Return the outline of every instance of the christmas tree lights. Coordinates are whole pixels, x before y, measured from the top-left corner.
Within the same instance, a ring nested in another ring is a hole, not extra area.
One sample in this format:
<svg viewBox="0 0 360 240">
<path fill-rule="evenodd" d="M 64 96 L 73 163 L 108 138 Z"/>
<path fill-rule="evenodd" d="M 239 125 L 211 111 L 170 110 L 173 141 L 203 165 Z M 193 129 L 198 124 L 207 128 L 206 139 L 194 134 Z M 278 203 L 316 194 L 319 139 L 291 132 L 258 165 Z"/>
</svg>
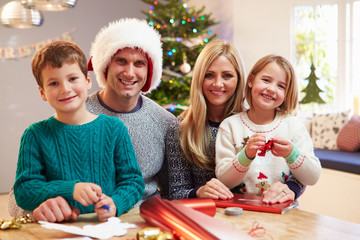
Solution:
<svg viewBox="0 0 360 240">
<path fill-rule="evenodd" d="M 198 10 L 188 5 L 186 1 L 178 0 L 165 0 L 161 1 L 145 0 L 141 1 L 149 5 L 149 10 L 142 12 L 146 15 L 148 23 L 159 31 L 162 37 L 163 49 L 163 73 L 162 80 L 159 87 L 150 94 L 148 96 L 163 106 L 165 106 L 176 115 L 184 109 L 189 104 L 188 100 L 191 82 L 192 70 L 197 57 L 206 44 L 216 37 L 209 28 L 217 23 L 211 18 L 211 14 L 204 14 L 205 6 Z"/>
</svg>

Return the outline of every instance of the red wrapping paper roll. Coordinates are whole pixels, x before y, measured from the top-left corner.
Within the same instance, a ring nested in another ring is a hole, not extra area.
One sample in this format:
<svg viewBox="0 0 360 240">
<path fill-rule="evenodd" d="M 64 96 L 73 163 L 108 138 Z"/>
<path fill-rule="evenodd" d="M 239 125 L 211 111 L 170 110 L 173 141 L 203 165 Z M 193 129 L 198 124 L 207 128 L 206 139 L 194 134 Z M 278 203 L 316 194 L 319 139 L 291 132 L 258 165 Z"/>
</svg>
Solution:
<svg viewBox="0 0 360 240">
<path fill-rule="evenodd" d="M 164 231 L 170 232 L 174 235 L 175 239 L 198 240 L 208 240 L 231 239 L 236 239 L 247 240 L 254 239 L 245 232 L 235 228 L 233 226 L 226 223 L 221 220 L 211 217 L 210 216 L 186 206 L 179 201 L 174 201 L 164 200 L 157 196 L 153 196 L 145 201 L 140 206 L 140 216 L 149 224 L 160 228 Z M 209 201 L 204 201 L 209 206 L 213 204 Z M 196 205 L 202 202 L 198 200 Z"/>
<path fill-rule="evenodd" d="M 216 212 L 216 206 L 215 201 L 211 200 L 213 199 L 194 198 L 192 199 L 185 199 L 177 200 L 184 205 L 193 209 L 199 211 L 212 217 L 215 216 Z"/>
<path fill-rule="evenodd" d="M 145 201 L 140 205 L 140 216 L 150 224 L 154 226 L 160 227 L 163 231 L 167 231 L 173 233 L 176 237 L 185 239 L 190 240 L 216 240 L 220 239 L 216 237 L 190 218 L 172 206 L 171 201 L 164 200 L 157 196 L 153 196 Z"/>
</svg>

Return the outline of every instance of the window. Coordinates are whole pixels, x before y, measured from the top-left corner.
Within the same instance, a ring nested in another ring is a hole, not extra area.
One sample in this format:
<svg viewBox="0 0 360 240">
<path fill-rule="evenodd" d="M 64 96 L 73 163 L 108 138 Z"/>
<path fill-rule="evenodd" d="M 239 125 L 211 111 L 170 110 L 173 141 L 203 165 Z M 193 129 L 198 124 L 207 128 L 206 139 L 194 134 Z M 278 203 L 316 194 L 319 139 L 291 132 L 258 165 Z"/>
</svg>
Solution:
<svg viewBox="0 0 360 240">
<path fill-rule="evenodd" d="M 312 1 L 295 1 L 293 8 L 293 60 L 296 72 L 299 80 L 300 90 L 303 90 L 309 82 L 305 79 L 309 76 L 311 63 L 316 67 L 315 74 L 320 79 L 316 81 L 317 86 L 323 91 L 317 94 L 327 103 L 318 105 L 310 104 L 303 104 L 302 107 L 307 110 L 315 107 L 320 110 L 339 109 L 349 109 L 353 107 L 353 98 L 359 95 L 360 82 L 360 0 L 341 0 L 325 1 L 316 0 Z M 300 102 L 305 96 L 306 92 L 301 92 L 300 97 Z"/>
<path fill-rule="evenodd" d="M 346 74 L 349 80 L 349 92 L 351 92 L 353 96 L 359 97 L 360 91 L 360 1 L 352 1 L 346 4 L 346 8 L 348 27 L 346 37 L 346 54 L 348 63 L 346 69 Z"/>
</svg>

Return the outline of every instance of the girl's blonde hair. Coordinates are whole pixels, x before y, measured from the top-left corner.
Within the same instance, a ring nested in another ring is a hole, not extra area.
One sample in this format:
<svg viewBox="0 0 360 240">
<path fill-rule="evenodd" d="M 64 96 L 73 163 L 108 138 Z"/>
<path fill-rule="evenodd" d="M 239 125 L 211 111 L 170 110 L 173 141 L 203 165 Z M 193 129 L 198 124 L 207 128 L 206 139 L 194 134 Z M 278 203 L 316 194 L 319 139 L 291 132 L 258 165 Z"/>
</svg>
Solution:
<svg viewBox="0 0 360 240">
<path fill-rule="evenodd" d="M 236 70 L 238 81 L 236 89 L 233 95 L 226 104 L 224 112 L 224 119 L 234 113 L 244 110 L 243 105 L 243 93 L 245 77 L 245 67 L 241 56 L 239 52 L 232 44 L 222 40 L 213 40 L 200 53 L 195 63 L 190 92 L 190 107 L 181 114 L 182 119 L 179 129 L 179 136 L 181 147 L 186 158 L 189 162 L 202 168 L 211 169 L 215 169 L 215 161 L 210 156 L 209 143 L 213 142 L 207 115 L 207 104 L 202 89 L 204 79 L 206 72 L 213 61 L 220 56 L 225 56 L 232 64 Z"/>
<path fill-rule="evenodd" d="M 267 64 L 274 62 L 276 63 L 285 70 L 287 77 L 287 82 L 284 101 L 279 107 L 279 111 L 285 114 L 285 115 L 293 113 L 296 110 L 298 102 L 298 86 L 294 70 L 290 62 L 283 57 L 278 55 L 270 54 L 258 60 L 251 70 L 249 74 L 246 82 L 245 91 L 245 96 L 246 100 L 251 109 L 252 106 L 252 100 L 251 89 L 249 86 L 249 81 L 255 78 L 256 74 L 263 70 Z"/>
</svg>

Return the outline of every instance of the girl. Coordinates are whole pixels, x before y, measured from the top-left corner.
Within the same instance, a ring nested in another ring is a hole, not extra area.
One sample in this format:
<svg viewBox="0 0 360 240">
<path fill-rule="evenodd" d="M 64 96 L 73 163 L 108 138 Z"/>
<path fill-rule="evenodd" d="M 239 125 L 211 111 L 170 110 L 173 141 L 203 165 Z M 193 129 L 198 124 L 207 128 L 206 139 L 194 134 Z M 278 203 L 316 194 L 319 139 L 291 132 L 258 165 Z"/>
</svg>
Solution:
<svg viewBox="0 0 360 240">
<path fill-rule="evenodd" d="M 216 177 L 234 192 L 248 194 L 267 195 L 264 201 L 269 202 L 269 190 L 272 196 L 270 202 L 282 202 L 296 199 L 296 194 L 283 184 L 291 174 L 304 185 L 313 185 L 318 181 L 321 170 L 319 159 L 314 155 L 312 141 L 301 121 L 291 115 L 296 108 L 298 100 L 297 84 L 293 68 L 287 60 L 280 56 L 268 55 L 259 60 L 252 69 L 247 79 L 245 92 L 245 96 L 250 108 L 246 111 L 232 116 L 224 120 L 220 126 L 216 142 Z M 259 148 L 264 151 L 258 152 Z"/>
</svg>

